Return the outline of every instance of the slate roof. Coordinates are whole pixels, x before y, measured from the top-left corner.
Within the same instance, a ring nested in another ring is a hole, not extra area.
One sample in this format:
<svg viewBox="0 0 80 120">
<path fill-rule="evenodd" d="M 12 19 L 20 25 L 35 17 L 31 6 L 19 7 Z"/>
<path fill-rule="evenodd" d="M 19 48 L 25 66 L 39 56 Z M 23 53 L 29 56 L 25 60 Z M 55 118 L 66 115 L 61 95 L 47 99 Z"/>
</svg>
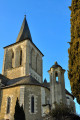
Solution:
<svg viewBox="0 0 80 120">
<path fill-rule="evenodd" d="M 2 84 L 6 86 L 8 81 L 11 80 L 9 79 L 3 75 L 1 73 L 0 75 L 0 79 Z"/>
<path fill-rule="evenodd" d="M 50 89 L 48 87 L 43 84 L 39 82 L 34 78 L 30 75 L 29 76 L 25 76 L 13 79 L 9 80 L 6 85 L 7 86 L 1 88 L 12 87 L 20 85 L 35 85 L 44 87 Z"/>
<path fill-rule="evenodd" d="M 47 83 L 45 82 L 41 84 L 45 85 L 44 86 L 49 88 L 50 90 L 50 83 L 48 81 Z"/>
<path fill-rule="evenodd" d="M 29 76 L 25 76 L 17 78 L 11 80 L 7 83 L 8 87 L 10 85 L 20 85 L 25 84 L 23 85 L 30 84 L 40 85 L 40 83 L 34 78 L 30 75 Z"/>
<path fill-rule="evenodd" d="M 10 46 L 12 46 L 19 43 L 20 42 L 22 42 L 26 40 L 30 40 L 31 42 L 42 55 L 43 56 L 44 56 L 42 52 L 38 49 L 34 43 L 33 43 L 30 31 L 28 25 L 26 18 L 26 16 L 24 16 L 24 19 L 19 33 L 17 39 L 15 43 L 9 45 L 4 47 L 4 49 Z"/>
<path fill-rule="evenodd" d="M 0 74 L 1 84 L 2 84 L 2 88 L 12 87 L 20 85 L 35 85 L 47 88 L 50 90 L 50 82 L 45 82 L 41 83 L 39 82 L 34 78 L 30 75 L 17 78 L 13 79 L 11 79 L 11 80 L 4 76 L 5 75 Z M 69 92 L 65 89 L 66 93 L 67 94 L 73 97 L 74 100 L 74 96 Z"/>
<path fill-rule="evenodd" d="M 73 97 L 74 100 L 74 97 L 69 91 L 65 89 L 66 90 L 66 94 L 67 94 Z"/>
<path fill-rule="evenodd" d="M 26 39 L 28 39 L 32 41 L 31 35 L 30 32 L 26 18 L 26 16 L 24 16 L 24 19 L 19 33 L 17 38 L 16 42 L 22 41 Z"/>
</svg>

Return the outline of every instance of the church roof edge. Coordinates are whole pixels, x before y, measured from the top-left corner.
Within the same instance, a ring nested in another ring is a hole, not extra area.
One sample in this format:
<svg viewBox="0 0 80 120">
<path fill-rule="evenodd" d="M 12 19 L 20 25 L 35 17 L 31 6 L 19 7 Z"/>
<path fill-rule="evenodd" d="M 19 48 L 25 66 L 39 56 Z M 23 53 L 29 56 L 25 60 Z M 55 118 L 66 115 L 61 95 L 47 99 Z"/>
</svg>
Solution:
<svg viewBox="0 0 80 120">
<path fill-rule="evenodd" d="M 2 89 L 13 87 L 23 85 L 34 85 L 44 87 L 48 89 L 49 91 L 50 89 L 49 88 L 41 83 L 40 83 L 34 78 L 30 75 L 26 76 L 25 76 L 13 79 L 8 82 L 6 86 L 2 87 Z"/>
<path fill-rule="evenodd" d="M 2 48 L 4 48 L 4 49 L 10 46 L 17 44 L 26 40 L 25 38 L 24 40 L 16 42 L 12 44 L 8 45 Z M 37 49 L 42 55 L 43 57 L 44 55 L 43 54 L 33 42 L 31 40 L 31 42 Z M 28 38 L 27 40 L 29 40 Z"/>
</svg>

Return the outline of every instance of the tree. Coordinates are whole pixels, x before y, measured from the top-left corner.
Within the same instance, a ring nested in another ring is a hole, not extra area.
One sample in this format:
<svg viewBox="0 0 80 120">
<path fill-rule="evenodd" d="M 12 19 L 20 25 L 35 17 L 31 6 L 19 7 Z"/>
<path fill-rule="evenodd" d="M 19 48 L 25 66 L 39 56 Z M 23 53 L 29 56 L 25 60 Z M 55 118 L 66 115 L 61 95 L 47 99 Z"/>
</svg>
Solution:
<svg viewBox="0 0 80 120">
<path fill-rule="evenodd" d="M 54 120 L 80 120 L 80 117 L 72 112 L 72 108 L 68 106 L 61 103 L 59 104 L 55 104 L 55 107 L 52 111 L 51 109 L 50 116 L 53 116 L 51 117 L 56 119 Z"/>
<path fill-rule="evenodd" d="M 25 114 L 23 109 L 23 105 L 21 106 L 19 105 L 19 101 L 17 97 L 15 108 L 14 120 L 25 120 Z"/>
<path fill-rule="evenodd" d="M 80 0 L 72 0 L 72 4 L 71 7 L 69 7 L 71 11 L 71 42 L 69 42 L 70 44 L 70 48 L 68 49 L 69 57 L 69 66 L 68 77 L 70 81 L 72 93 L 73 93 L 74 97 L 76 97 L 78 103 L 80 104 Z"/>
</svg>

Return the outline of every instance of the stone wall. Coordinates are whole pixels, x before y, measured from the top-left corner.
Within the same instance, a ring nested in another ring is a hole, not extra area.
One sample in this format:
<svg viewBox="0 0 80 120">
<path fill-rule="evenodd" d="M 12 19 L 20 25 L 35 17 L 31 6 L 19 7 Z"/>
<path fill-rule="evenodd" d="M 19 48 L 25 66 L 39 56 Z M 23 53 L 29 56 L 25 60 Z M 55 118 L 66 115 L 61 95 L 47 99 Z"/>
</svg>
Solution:
<svg viewBox="0 0 80 120">
<path fill-rule="evenodd" d="M 4 118 L 5 119 L 14 120 L 14 116 L 15 108 L 17 97 L 19 98 L 20 105 L 24 104 L 23 105 L 26 117 L 26 120 L 42 120 L 42 104 L 47 104 L 49 100 L 49 94 L 50 94 L 48 89 L 40 86 L 30 85 L 22 85 L 20 86 L 14 87 L 2 89 L 1 92 L 2 90 L 2 102 L 1 106 L 0 119 L 1 120 Z M 10 113 L 8 114 L 6 113 L 7 107 L 7 98 L 9 97 L 11 98 Z M 31 112 L 31 97 L 34 96 L 34 113 Z"/>
<path fill-rule="evenodd" d="M 24 40 L 24 41 L 14 44 L 5 48 L 4 54 L 3 67 L 2 74 L 6 76 L 11 79 L 27 75 L 31 74 L 34 78 L 35 75 L 36 80 L 39 80 L 37 81 L 42 82 L 43 71 L 42 68 L 43 70 L 42 61 L 42 55 L 35 45 L 33 44 L 32 43 L 32 42 L 28 40 Z"/>
<path fill-rule="evenodd" d="M 25 95 L 24 104 L 25 104 L 24 108 L 26 116 L 26 120 L 41 120 L 42 119 L 41 114 L 41 88 L 42 87 L 38 86 L 30 85 L 32 86 L 28 85 L 25 87 Z M 31 96 L 34 96 L 34 113 L 31 113 Z"/>
<path fill-rule="evenodd" d="M 25 70 L 26 58 L 26 54 L 25 50 L 26 52 L 27 41 L 22 41 L 24 42 L 21 42 L 17 44 L 15 44 L 6 48 L 5 49 L 4 53 L 6 54 L 4 54 L 3 67 L 2 74 L 6 76 L 11 79 L 18 77 L 24 76 L 25 74 Z M 22 49 L 22 64 L 20 64 L 20 52 Z M 12 53 L 13 51 L 13 55 L 12 57 Z"/>
<path fill-rule="evenodd" d="M 0 120 L 5 119 L 14 120 L 14 118 L 13 115 L 14 117 L 15 106 L 17 98 L 18 97 L 19 99 L 20 95 L 20 87 L 14 87 L 10 88 L 2 89 L 2 101 L 0 115 Z M 10 112 L 10 114 L 8 114 L 6 113 L 7 107 L 7 98 L 10 97 L 11 99 Z"/>
<path fill-rule="evenodd" d="M 50 78 L 50 89 L 51 93 L 50 91 L 51 96 L 50 94 L 51 100 L 50 99 L 52 107 L 53 109 L 54 107 L 54 103 L 57 102 L 55 103 L 60 103 L 61 102 L 65 104 L 66 102 L 66 100 L 65 87 L 64 74 L 65 70 L 60 67 L 56 67 L 55 69 L 54 67 L 49 70 Z M 58 77 L 58 80 L 55 78 Z"/>
<path fill-rule="evenodd" d="M 10 69 L 6 70 L 7 75 L 6 76 L 7 78 L 12 79 L 16 78 L 21 77 L 24 75 L 23 70 L 23 66 L 19 66 L 21 67 Z"/>
<path fill-rule="evenodd" d="M 30 74 L 35 78 L 37 79 L 35 80 L 39 80 L 37 81 L 42 82 L 43 76 L 43 68 L 42 55 L 36 47 L 32 44 L 31 43 L 29 40 L 30 55 L 30 67 L 31 65 L 30 70 Z"/>
<path fill-rule="evenodd" d="M 44 113 L 44 109 L 43 105 L 51 104 L 50 103 L 50 92 L 47 88 L 41 87 L 41 112 L 42 110 L 41 114 L 42 112 L 42 117 L 45 116 L 46 113 Z"/>
<path fill-rule="evenodd" d="M 71 96 L 67 94 L 66 93 L 67 105 L 70 106 L 72 109 L 73 113 L 76 113 L 75 103 L 72 96 Z"/>
</svg>

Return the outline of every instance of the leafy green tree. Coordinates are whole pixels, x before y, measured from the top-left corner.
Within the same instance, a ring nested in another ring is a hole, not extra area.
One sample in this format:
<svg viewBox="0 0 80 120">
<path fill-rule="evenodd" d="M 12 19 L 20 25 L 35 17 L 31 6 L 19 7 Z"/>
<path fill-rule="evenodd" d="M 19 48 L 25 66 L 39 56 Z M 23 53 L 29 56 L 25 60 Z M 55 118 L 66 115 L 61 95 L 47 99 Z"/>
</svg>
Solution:
<svg viewBox="0 0 80 120">
<path fill-rule="evenodd" d="M 14 120 L 25 120 L 25 114 L 23 108 L 23 106 L 20 106 L 19 103 L 18 97 L 17 99 L 15 109 Z"/>
<path fill-rule="evenodd" d="M 69 57 L 69 66 L 68 77 L 70 81 L 72 93 L 73 93 L 74 97 L 76 97 L 78 103 L 80 104 L 80 0 L 72 0 L 72 5 L 69 7 L 71 11 L 71 37 L 70 48 L 68 49 Z"/>
</svg>

